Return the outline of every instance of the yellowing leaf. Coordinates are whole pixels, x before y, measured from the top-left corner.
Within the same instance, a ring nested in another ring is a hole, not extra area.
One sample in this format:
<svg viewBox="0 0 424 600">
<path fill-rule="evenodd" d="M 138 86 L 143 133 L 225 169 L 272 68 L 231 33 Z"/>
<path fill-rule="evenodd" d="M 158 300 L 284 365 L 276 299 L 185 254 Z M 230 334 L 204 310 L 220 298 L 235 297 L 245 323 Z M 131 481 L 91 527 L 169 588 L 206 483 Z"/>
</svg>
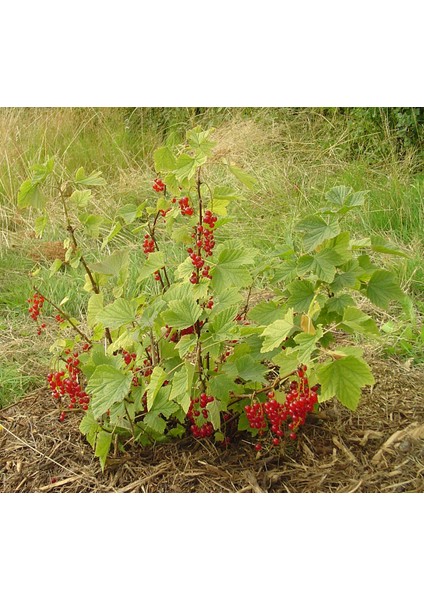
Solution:
<svg viewBox="0 0 424 600">
<path fill-rule="evenodd" d="M 301 315 L 301 328 L 303 332 L 310 334 L 314 334 L 315 332 L 316 331 L 311 318 L 306 314 Z"/>
</svg>

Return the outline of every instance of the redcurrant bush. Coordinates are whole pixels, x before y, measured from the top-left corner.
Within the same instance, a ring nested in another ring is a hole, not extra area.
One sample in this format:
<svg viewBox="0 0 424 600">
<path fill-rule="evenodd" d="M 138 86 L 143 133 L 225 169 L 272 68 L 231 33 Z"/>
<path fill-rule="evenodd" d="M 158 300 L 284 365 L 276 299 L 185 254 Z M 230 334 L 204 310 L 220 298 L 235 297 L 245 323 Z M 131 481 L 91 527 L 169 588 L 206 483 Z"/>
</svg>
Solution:
<svg viewBox="0 0 424 600">
<path fill-rule="evenodd" d="M 82 167 L 69 177 L 52 159 L 34 168 L 34 176 L 23 183 L 18 195 L 18 206 L 39 212 L 38 228 L 41 234 L 52 213 L 62 213 L 67 265 L 84 273 L 83 296 L 88 298 L 84 315 L 67 314 L 65 298 L 49 298 L 34 285 L 34 295 L 28 300 L 30 317 L 37 323 L 40 335 L 47 326 L 38 322 L 45 305 L 56 314 L 51 332 L 54 338 L 52 368 L 47 378 L 60 423 L 72 412 L 82 415 L 80 427 L 104 467 L 112 443 L 147 445 L 189 435 L 197 439 L 216 441 L 225 447 L 246 433 L 254 438 L 254 451 L 279 451 L 298 437 L 310 413 L 332 397 L 353 411 L 357 408 L 363 387 L 375 381 L 358 345 L 341 346 L 334 333 L 380 336 L 379 326 L 357 301 L 362 297 L 384 310 L 404 296 L 392 273 L 379 264 L 379 253 L 402 254 L 377 238 L 354 240 L 343 222 L 366 202 L 365 194 L 340 185 L 326 193 L 324 206 L 315 213 L 305 215 L 290 232 L 282 231 L 293 243 L 275 246 L 272 250 L 242 242 L 230 227 L 237 216 L 230 203 L 258 184 L 252 176 L 214 154 L 213 130 L 188 130 L 184 144 L 157 148 L 152 158 L 153 172 L 146 201 L 118 206 L 114 215 L 96 214 L 96 191 L 107 183 L 97 170 L 87 175 Z M 261 284 L 275 292 L 274 299 L 256 302 L 251 290 Z M 215 183 L 224 169 L 228 170 L 224 185 Z M 57 273 L 61 262 L 55 261 L 50 274 Z M 136 251 L 119 242 L 130 239 Z M 228 177 L 234 177 L 234 185 L 227 185 Z"/>
</svg>

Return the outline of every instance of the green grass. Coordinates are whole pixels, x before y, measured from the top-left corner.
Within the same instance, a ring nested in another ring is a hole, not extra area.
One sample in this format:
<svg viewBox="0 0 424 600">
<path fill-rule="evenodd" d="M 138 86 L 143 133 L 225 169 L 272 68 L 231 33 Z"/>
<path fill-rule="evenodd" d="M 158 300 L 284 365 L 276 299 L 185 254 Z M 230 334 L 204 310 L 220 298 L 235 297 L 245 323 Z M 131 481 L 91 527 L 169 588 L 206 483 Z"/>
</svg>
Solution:
<svg viewBox="0 0 424 600">
<path fill-rule="evenodd" d="M 0 373 L 0 409 L 4 408 L 18 401 L 32 391 L 40 388 L 45 383 L 45 379 L 42 375 L 32 374 L 25 374 L 23 365 L 18 365 L 14 363 L 3 363 Z"/>
<path fill-rule="evenodd" d="M 154 175 L 152 155 L 155 148 L 167 141 L 182 142 L 186 129 L 198 125 L 215 128 L 218 155 L 255 175 L 259 185 L 252 191 L 240 188 L 242 198 L 231 206 L 232 223 L 218 235 L 241 238 L 254 246 L 272 248 L 290 239 L 293 221 L 324 203 L 325 193 L 333 186 L 346 185 L 358 190 L 369 190 L 365 209 L 349 219 L 348 228 L 358 236 L 381 235 L 401 246 L 409 256 L 405 261 L 385 257 L 386 265 L 397 271 L 404 289 L 413 295 L 417 314 L 416 323 L 408 322 L 408 316 L 397 315 L 389 347 L 401 356 L 421 360 L 423 346 L 421 316 L 424 304 L 424 176 L 422 152 L 418 147 L 400 150 L 396 132 L 367 119 L 367 111 L 345 109 L 211 108 L 183 108 L 150 108 L 0 109 L 0 141 L 3 150 L 0 162 L 0 403 L 13 401 L 40 383 L 48 367 L 48 349 L 54 338 L 36 336 L 36 325 L 28 319 L 26 298 L 31 295 L 32 279 L 28 274 L 39 267 L 30 257 L 33 240 L 33 215 L 17 211 L 16 198 L 21 182 L 28 177 L 30 164 L 54 156 L 64 171 L 71 172 L 83 165 L 87 171 L 100 169 L 109 184 L 94 194 L 95 207 L 105 216 L 111 218 L 119 207 L 130 202 L 140 202 L 151 195 L 150 181 Z M 85 315 L 87 296 L 81 289 L 84 274 L 65 267 L 52 277 L 41 267 L 37 281 L 47 296 L 60 300 L 67 296 L 66 310 L 78 318 Z M 137 268 L 142 257 L 141 240 L 127 234 L 118 234 L 112 247 L 123 246 L 130 249 L 130 293 L 149 292 L 149 285 L 142 287 L 136 283 Z M 51 223 L 47 229 L 45 240 L 60 240 L 65 236 L 52 192 L 51 199 Z M 215 183 L 235 182 L 223 167 L 216 170 Z M 89 260 L 98 258 L 98 247 L 94 241 L 89 247 Z M 47 317 L 53 321 L 54 310 L 46 307 Z"/>
</svg>

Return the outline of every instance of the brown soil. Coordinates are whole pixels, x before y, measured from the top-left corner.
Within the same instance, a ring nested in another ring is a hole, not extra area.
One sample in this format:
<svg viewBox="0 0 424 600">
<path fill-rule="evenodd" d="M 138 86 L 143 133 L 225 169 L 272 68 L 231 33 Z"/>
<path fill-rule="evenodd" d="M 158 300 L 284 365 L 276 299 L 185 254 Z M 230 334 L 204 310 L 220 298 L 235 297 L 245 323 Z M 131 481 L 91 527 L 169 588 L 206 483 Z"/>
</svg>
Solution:
<svg viewBox="0 0 424 600">
<path fill-rule="evenodd" d="M 29 396 L 17 404 L 0 411 L 0 471 L 2 492 L 95 492 L 99 493 L 118 492 L 303 492 L 424 492 L 424 369 L 368 357 L 372 364 L 376 382 L 372 389 L 366 389 L 358 411 L 353 414 L 336 403 L 323 404 L 319 415 L 310 419 L 299 438 L 285 447 L 256 455 L 251 439 L 240 435 L 227 450 L 209 443 L 188 439 L 147 449 L 135 448 L 125 455 L 118 454 L 109 458 L 104 474 L 88 443 L 78 431 L 79 415 L 70 415 L 63 424 L 58 421 L 60 407 L 54 405 L 48 391 L 42 390 Z"/>
</svg>

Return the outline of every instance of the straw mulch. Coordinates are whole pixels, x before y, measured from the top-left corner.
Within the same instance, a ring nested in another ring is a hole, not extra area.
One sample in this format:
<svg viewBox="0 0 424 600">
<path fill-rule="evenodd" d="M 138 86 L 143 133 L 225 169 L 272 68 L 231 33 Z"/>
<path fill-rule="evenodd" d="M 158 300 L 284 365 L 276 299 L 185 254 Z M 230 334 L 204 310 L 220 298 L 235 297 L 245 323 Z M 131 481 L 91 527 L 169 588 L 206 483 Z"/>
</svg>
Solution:
<svg viewBox="0 0 424 600">
<path fill-rule="evenodd" d="M 150 492 L 184 493 L 287 492 L 358 492 L 424 492 L 424 372 L 422 368 L 411 368 L 393 361 L 371 360 L 376 382 L 372 389 L 367 389 L 357 412 L 351 413 L 334 402 L 322 406 L 319 416 L 309 419 L 297 441 L 257 456 L 250 438 L 240 435 L 227 449 L 205 442 L 188 439 L 147 449 L 135 448 L 128 453 L 112 455 L 103 474 L 90 446 L 78 431 L 79 416 L 73 414 L 62 423 L 58 421 L 59 407 L 55 405 L 46 390 L 40 390 L 17 404 L 0 411 L 0 490 L 7 493 L 22 492 L 44 493 L 49 492 L 71 493 Z"/>
</svg>

